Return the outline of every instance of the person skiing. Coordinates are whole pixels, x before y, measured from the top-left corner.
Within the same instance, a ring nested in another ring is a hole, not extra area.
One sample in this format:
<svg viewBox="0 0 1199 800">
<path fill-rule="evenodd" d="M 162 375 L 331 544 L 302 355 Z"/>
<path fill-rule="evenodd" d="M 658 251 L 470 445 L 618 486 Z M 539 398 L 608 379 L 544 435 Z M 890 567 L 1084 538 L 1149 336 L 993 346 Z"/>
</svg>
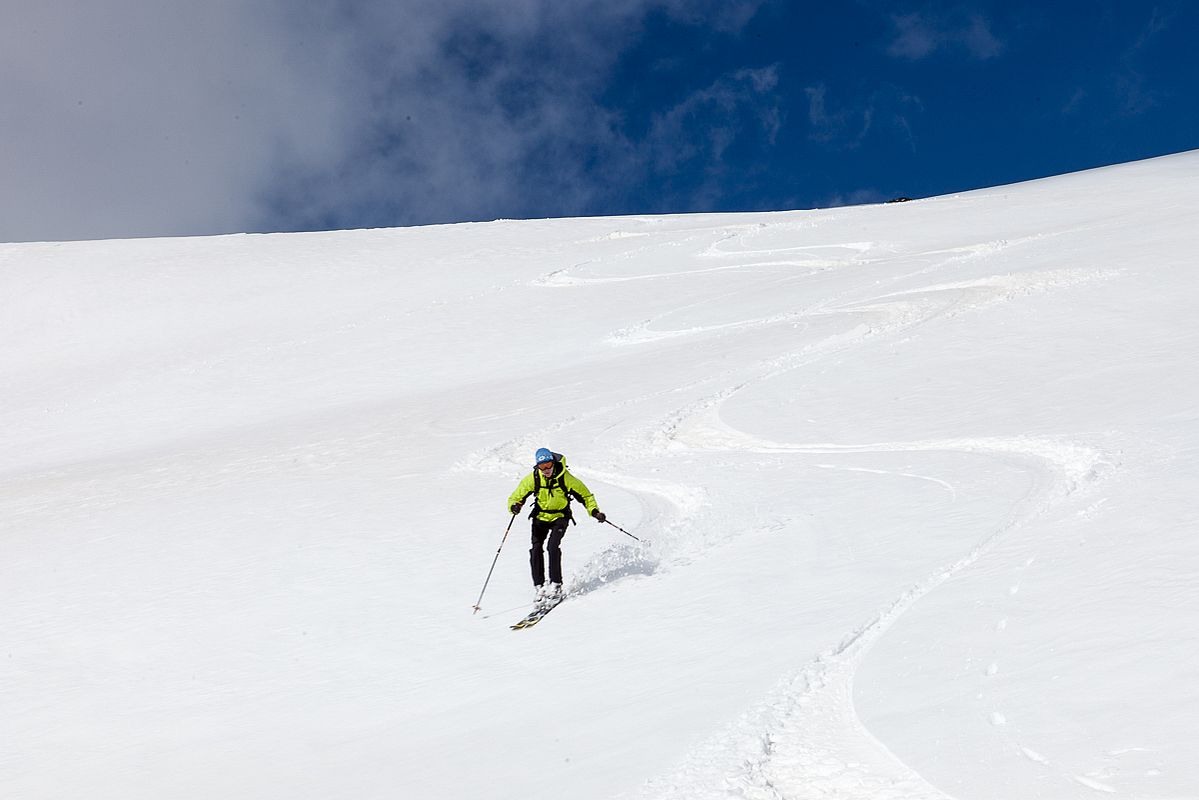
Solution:
<svg viewBox="0 0 1199 800">
<path fill-rule="evenodd" d="M 602 524 L 606 519 L 590 490 L 567 470 L 564 457 L 546 448 L 539 448 L 535 454 L 535 469 L 522 479 L 508 501 L 509 510 L 514 516 L 520 512 L 527 497 L 533 495 L 530 560 L 532 578 L 536 591 L 536 604 L 540 607 L 552 606 L 563 598 L 562 581 L 561 543 L 569 523 L 574 521 L 570 506 L 571 497 L 582 502 L 592 517 Z M 549 581 L 546 585 L 545 554 L 549 557 Z"/>
</svg>

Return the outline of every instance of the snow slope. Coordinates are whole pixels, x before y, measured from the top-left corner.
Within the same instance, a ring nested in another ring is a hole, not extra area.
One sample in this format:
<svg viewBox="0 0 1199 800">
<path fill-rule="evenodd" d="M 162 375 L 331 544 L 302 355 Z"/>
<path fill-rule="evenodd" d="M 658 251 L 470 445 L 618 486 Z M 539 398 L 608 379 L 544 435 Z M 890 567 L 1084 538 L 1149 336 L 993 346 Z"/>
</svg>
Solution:
<svg viewBox="0 0 1199 800">
<path fill-rule="evenodd" d="M 1198 153 L 898 205 L 786 213 L 532 221 L 352 232 L 0 246 L 0 788 L 10 798 L 824 798 L 1199 798 L 1199 500 L 1199 321 Z M 569 600 L 532 631 L 508 631 L 531 601 L 524 517 L 506 538 L 480 614 L 470 613 L 509 520 L 504 502 L 540 445 L 564 452 L 613 520 L 650 544 L 585 519 L 565 539 Z"/>
</svg>

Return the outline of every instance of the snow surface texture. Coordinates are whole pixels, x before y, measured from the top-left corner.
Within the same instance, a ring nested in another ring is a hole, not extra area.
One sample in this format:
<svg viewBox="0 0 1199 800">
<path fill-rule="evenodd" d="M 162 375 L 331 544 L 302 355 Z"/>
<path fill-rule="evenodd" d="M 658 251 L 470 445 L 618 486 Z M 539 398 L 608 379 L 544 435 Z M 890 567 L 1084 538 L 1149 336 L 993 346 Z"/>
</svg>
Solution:
<svg viewBox="0 0 1199 800">
<path fill-rule="evenodd" d="M 1199 321 L 1199 154 L 906 204 L 806 212 L 488 223 L 403 230 L 0 246 L 0 537 L 0 796 L 8 798 L 678 798 L 1199 798 L 1199 540 Z M 540 445 L 564 452 L 612 520 L 653 545 L 584 519 L 565 538 L 568 600 L 533 630 L 509 631 L 532 603 L 523 515 L 505 541 L 479 614 L 471 611 L 509 519 L 504 503 Z"/>
</svg>

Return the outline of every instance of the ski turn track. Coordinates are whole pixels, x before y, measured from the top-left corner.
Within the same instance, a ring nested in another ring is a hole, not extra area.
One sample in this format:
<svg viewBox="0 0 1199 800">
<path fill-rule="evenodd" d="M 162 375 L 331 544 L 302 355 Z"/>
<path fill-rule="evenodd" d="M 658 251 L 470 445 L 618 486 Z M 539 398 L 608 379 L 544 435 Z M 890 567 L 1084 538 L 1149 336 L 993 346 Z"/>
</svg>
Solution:
<svg viewBox="0 0 1199 800">
<path fill-rule="evenodd" d="M 647 782 L 636 798 L 659 800 L 817 800 L 825 797 L 861 800 L 952 800 L 905 764 L 867 730 L 858 717 L 853 703 L 854 677 L 865 656 L 901 616 L 932 591 L 975 562 L 1009 533 L 1043 514 L 1084 487 L 1089 487 L 1118 465 L 1113 455 L 1086 445 L 1046 438 L 973 438 L 860 445 L 796 445 L 763 440 L 728 427 L 719 417 L 717 403 L 706 403 L 670 425 L 668 435 L 676 449 L 806 455 L 888 452 L 963 452 L 1021 463 L 1036 476 L 1036 485 L 1015 514 L 967 554 L 908 589 L 886 609 L 775 688 L 759 705 L 699 747 L 673 774 Z"/>
</svg>

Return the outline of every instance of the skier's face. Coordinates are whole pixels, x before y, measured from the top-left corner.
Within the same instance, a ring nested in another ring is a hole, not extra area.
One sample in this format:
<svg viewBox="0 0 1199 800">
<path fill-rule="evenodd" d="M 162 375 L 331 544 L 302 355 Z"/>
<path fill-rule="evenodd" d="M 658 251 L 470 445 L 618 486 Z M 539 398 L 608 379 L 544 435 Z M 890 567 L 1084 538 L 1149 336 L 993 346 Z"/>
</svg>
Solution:
<svg viewBox="0 0 1199 800">
<path fill-rule="evenodd" d="M 537 469 L 541 471 L 543 475 L 547 476 L 547 477 L 551 475 L 553 471 L 553 462 L 544 462 L 537 465 Z"/>
</svg>

